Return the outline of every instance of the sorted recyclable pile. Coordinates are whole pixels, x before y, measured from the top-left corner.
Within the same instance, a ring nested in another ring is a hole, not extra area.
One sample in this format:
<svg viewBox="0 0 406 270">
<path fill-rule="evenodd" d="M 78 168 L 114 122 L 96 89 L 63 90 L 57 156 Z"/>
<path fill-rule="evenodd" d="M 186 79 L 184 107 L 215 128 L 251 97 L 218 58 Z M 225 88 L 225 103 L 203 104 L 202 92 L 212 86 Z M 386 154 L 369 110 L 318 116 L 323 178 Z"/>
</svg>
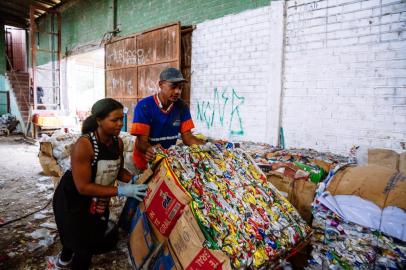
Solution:
<svg viewBox="0 0 406 270">
<path fill-rule="evenodd" d="M 346 166 L 333 173 L 319 187 L 312 211 L 314 216 L 313 225 L 315 232 L 312 237 L 313 248 L 308 269 L 404 269 L 406 264 L 406 218 L 406 176 L 395 170 L 375 165 L 368 165 L 358 167 Z"/>
<path fill-rule="evenodd" d="M 325 153 L 316 151 L 312 149 L 280 149 L 266 144 L 262 144 L 247 142 L 242 142 L 236 145 L 251 155 L 257 164 L 265 173 L 268 179 L 288 200 L 298 211 L 302 217 L 310 224 L 312 219 L 311 204 L 313 202 L 318 183 L 324 181 L 330 170 L 339 164 L 346 164 L 349 158 L 327 152 Z"/>
<path fill-rule="evenodd" d="M 311 229 L 292 206 L 267 179 L 248 154 L 240 149 L 208 143 L 201 146 L 174 146 L 167 150 L 158 150 L 157 166 L 144 201 L 146 214 L 150 222 L 152 230 L 159 240 L 169 239 L 169 250 L 172 250 L 182 268 L 186 269 L 198 263 L 199 255 L 206 253 L 205 257 L 213 258 L 214 265 L 222 264 L 224 270 L 229 263 L 235 269 L 272 267 L 299 250 L 311 235 Z M 185 237 L 190 241 L 180 241 L 185 231 L 196 237 Z M 201 266 L 194 269 L 219 269 L 213 266 L 206 268 Z"/>
<path fill-rule="evenodd" d="M 327 152 L 321 152 L 311 149 L 286 149 L 282 150 L 277 150 L 268 152 L 264 155 L 257 155 L 253 156 L 257 164 L 266 171 L 272 171 L 277 172 L 294 179 L 308 180 L 316 184 L 323 181 L 326 177 L 331 168 L 332 168 L 338 164 L 344 164 L 348 163 L 348 158 L 343 156 L 337 155 Z"/>
</svg>

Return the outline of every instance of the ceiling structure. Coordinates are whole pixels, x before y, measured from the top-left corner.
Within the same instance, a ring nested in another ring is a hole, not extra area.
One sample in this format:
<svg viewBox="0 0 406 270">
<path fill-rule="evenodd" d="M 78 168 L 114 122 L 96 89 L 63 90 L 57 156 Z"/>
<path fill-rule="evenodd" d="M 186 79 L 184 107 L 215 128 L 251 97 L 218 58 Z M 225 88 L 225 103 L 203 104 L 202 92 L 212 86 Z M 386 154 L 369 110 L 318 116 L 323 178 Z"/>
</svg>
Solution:
<svg viewBox="0 0 406 270">
<path fill-rule="evenodd" d="M 67 0 L 0 0 L 0 21 L 6 25 L 8 25 L 22 28 L 26 28 L 29 26 L 30 16 L 30 6 L 32 5 L 36 7 L 34 15 L 35 19 L 39 17 L 46 12 L 47 9 L 54 8 L 61 5 L 63 3 L 67 2 Z"/>
</svg>

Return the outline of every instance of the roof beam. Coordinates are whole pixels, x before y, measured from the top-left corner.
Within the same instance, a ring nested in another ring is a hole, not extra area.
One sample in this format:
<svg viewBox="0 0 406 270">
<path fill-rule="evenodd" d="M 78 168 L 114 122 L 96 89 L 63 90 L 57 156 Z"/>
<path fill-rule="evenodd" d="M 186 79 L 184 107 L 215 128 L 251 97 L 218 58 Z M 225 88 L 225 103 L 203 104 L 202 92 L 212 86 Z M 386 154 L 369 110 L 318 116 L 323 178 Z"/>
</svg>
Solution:
<svg viewBox="0 0 406 270">
<path fill-rule="evenodd" d="M 39 3 L 39 4 L 43 4 L 47 6 L 49 7 L 47 8 L 50 8 L 56 4 L 57 3 L 52 2 L 54 1 L 44 0 L 36 0 L 32 1 L 36 4 Z"/>
</svg>

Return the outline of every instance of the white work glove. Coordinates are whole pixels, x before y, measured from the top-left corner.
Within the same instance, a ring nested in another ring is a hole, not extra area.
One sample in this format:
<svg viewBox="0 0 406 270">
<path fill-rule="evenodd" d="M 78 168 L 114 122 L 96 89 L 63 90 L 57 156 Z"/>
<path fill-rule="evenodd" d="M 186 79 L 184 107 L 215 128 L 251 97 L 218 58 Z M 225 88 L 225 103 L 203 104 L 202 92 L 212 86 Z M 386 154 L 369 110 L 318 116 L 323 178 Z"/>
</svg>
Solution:
<svg viewBox="0 0 406 270">
<path fill-rule="evenodd" d="M 143 197 L 146 195 L 146 191 L 148 187 L 147 185 L 141 184 L 124 184 L 126 185 L 119 186 L 118 189 L 117 195 L 120 196 L 131 197 L 137 199 L 138 201 L 142 201 Z"/>
</svg>

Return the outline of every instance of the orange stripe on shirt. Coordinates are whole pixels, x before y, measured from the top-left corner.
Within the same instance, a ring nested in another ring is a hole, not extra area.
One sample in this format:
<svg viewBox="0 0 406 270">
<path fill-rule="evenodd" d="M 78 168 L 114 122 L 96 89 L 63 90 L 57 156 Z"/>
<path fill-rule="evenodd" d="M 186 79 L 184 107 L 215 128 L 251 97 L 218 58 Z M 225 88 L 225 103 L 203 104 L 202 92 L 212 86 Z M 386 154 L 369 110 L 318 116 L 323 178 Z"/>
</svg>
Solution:
<svg viewBox="0 0 406 270">
<path fill-rule="evenodd" d="M 143 170 L 147 169 L 147 162 L 144 154 L 139 151 L 138 151 L 136 147 L 134 147 L 133 154 L 133 159 L 135 167 L 139 169 L 139 170 Z"/>
<path fill-rule="evenodd" d="M 181 123 L 180 132 L 182 134 L 187 132 L 191 130 L 195 127 L 193 122 L 192 119 L 189 119 Z"/>
<path fill-rule="evenodd" d="M 139 135 L 148 136 L 150 132 L 150 126 L 148 124 L 138 123 L 133 123 L 132 125 L 130 134 L 133 135 Z"/>
</svg>

